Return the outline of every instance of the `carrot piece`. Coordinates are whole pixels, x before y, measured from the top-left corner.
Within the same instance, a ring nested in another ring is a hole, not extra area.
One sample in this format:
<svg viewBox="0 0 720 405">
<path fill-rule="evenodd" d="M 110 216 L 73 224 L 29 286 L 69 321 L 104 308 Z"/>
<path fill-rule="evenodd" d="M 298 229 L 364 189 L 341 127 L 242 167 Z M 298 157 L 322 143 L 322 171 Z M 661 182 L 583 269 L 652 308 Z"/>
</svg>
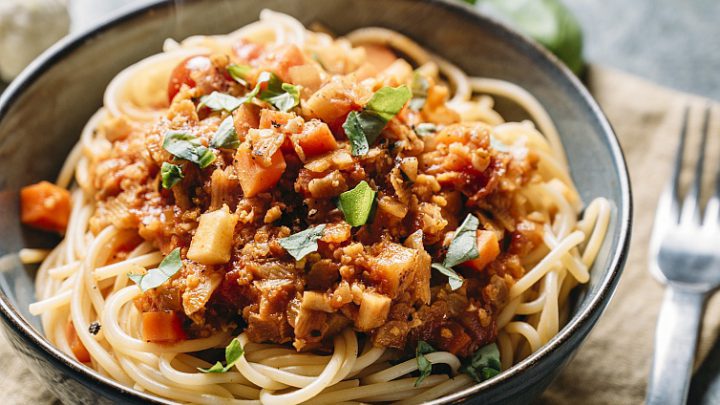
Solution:
<svg viewBox="0 0 720 405">
<path fill-rule="evenodd" d="M 298 142 L 306 156 L 313 156 L 336 150 L 338 146 L 336 141 L 328 125 L 320 121 L 312 120 L 305 123 L 302 133 L 298 136 Z"/>
<path fill-rule="evenodd" d="M 89 353 L 78 336 L 72 320 L 69 320 L 66 326 L 65 334 L 68 344 L 70 348 L 77 360 L 81 362 L 86 363 L 91 361 L 91 357 Z"/>
<path fill-rule="evenodd" d="M 371 64 L 379 72 L 387 68 L 395 62 L 398 58 L 389 48 L 383 45 L 369 44 L 360 46 L 365 50 L 367 62 Z"/>
<path fill-rule="evenodd" d="M 484 230 L 477 230 L 477 246 L 479 257 L 465 263 L 476 271 L 481 271 L 490 263 L 496 259 L 500 252 L 500 248 L 496 233 L 492 231 Z"/>
<path fill-rule="evenodd" d="M 297 116 L 293 113 L 289 113 L 280 111 L 276 111 L 268 109 L 263 109 L 260 114 L 259 129 L 271 129 L 275 127 L 282 127 L 286 125 L 290 120 Z"/>
<path fill-rule="evenodd" d="M 142 334 L 144 339 L 149 342 L 156 343 L 171 343 L 186 340 L 187 336 L 182 326 L 182 321 L 175 311 L 168 311 L 160 311 L 144 312 L 142 315 Z"/>
<path fill-rule="evenodd" d="M 274 153 L 271 158 L 271 162 L 268 167 L 264 167 L 253 159 L 252 152 L 247 144 L 241 144 L 236 153 L 234 162 L 238 175 L 239 181 L 245 197 L 252 197 L 260 193 L 271 189 L 278 182 L 286 168 L 286 163 L 281 151 L 279 150 Z"/>
<path fill-rule="evenodd" d="M 67 227 L 71 210 L 70 195 L 69 191 L 46 181 L 43 181 L 36 184 L 24 187 L 20 190 L 21 210 L 21 221 L 25 224 L 44 230 L 53 231 L 64 233 Z"/>
</svg>

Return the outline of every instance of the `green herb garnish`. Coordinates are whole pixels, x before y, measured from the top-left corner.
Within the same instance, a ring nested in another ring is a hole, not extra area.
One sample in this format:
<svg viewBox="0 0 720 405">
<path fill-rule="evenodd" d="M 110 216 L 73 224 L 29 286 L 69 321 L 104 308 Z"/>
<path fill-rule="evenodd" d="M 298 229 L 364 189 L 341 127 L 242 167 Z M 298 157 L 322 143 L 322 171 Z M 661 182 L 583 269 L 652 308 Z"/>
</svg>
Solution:
<svg viewBox="0 0 720 405">
<path fill-rule="evenodd" d="M 239 106 L 252 99 L 252 97 L 248 98 L 245 97 L 239 98 L 223 93 L 213 91 L 212 94 L 201 97 L 200 102 L 198 105 L 198 109 L 203 107 L 207 107 L 214 111 L 219 111 L 224 110 L 228 112 L 231 112 L 238 108 Z"/>
<path fill-rule="evenodd" d="M 354 111 L 349 114 L 343 126 L 343 128 L 350 141 L 351 147 L 351 152 L 353 156 L 359 156 L 367 154 L 370 146 L 378 137 L 387 123 L 402 109 L 405 104 L 411 97 L 411 91 L 404 85 L 396 88 L 388 87 L 384 87 L 374 93 L 370 100 L 361 112 Z"/>
<path fill-rule="evenodd" d="M 210 146 L 217 149 L 223 148 L 228 149 L 236 149 L 239 145 L 238 137 L 235 129 L 232 115 L 230 115 L 224 119 L 218 127 L 210 143 Z"/>
<path fill-rule="evenodd" d="M 432 268 L 437 270 L 441 273 L 448 276 L 448 281 L 450 286 L 452 290 L 456 290 L 462 286 L 464 281 L 453 269 L 445 267 L 445 266 L 439 263 L 433 263 L 431 266 Z"/>
<path fill-rule="evenodd" d="M 163 144 L 163 148 L 174 156 L 178 158 L 187 160 L 196 164 L 201 168 L 207 167 L 214 161 L 216 157 L 211 150 L 201 144 L 199 139 L 193 135 L 178 131 L 169 131 L 165 133 L 165 138 Z"/>
<path fill-rule="evenodd" d="M 326 225 L 324 223 L 289 236 L 285 238 L 278 239 L 278 241 L 283 248 L 292 256 L 297 260 L 300 260 L 310 253 L 317 251 L 318 247 L 317 241 L 323 236 Z"/>
<path fill-rule="evenodd" d="M 226 70 L 235 81 L 243 85 L 243 86 L 247 86 L 247 79 L 248 75 L 252 72 L 252 67 L 244 65 L 231 64 L 227 66 Z"/>
<path fill-rule="evenodd" d="M 475 381 L 480 382 L 488 379 L 500 373 L 501 371 L 500 355 L 498 347 L 495 343 L 492 343 L 482 347 L 476 351 L 470 359 L 465 363 L 461 369 L 461 371 L 472 377 Z"/>
<path fill-rule="evenodd" d="M 416 387 L 420 385 L 425 378 L 431 374 L 432 368 L 432 363 L 423 355 L 436 351 L 431 345 L 426 342 L 422 340 L 418 342 L 416 349 L 416 359 L 420 375 L 415 382 L 414 386 Z"/>
<path fill-rule="evenodd" d="M 477 231 L 479 224 L 478 219 L 473 214 L 468 214 L 463 222 L 456 230 L 447 252 L 446 256 L 443 263 L 444 267 L 453 267 L 459 264 L 479 257 L 477 246 Z"/>
<path fill-rule="evenodd" d="M 376 194 L 372 189 L 367 182 L 363 180 L 353 189 L 342 193 L 339 197 L 339 208 L 343 213 L 346 221 L 352 226 L 360 226 L 366 223 L 371 213 Z"/>
<path fill-rule="evenodd" d="M 181 167 L 177 165 L 166 162 L 163 162 L 161 169 L 161 181 L 163 188 L 168 189 L 172 188 L 176 184 L 181 181 L 184 177 Z"/>
<path fill-rule="evenodd" d="M 158 287 L 167 281 L 179 271 L 182 267 L 182 261 L 180 255 L 180 248 L 176 248 L 164 258 L 156 269 L 152 269 L 144 274 L 136 274 L 128 273 L 128 277 L 140 287 L 143 292 Z"/>
<path fill-rule="evenodd" d="M 421 74 L 416 70 L 413 75 L 413 78 L 411 86 L 412 94 L 412 98 L 409 103 L 409 108 L 415 111 L 420 111 L 426 103 L 428 88 L 429 90 L 429 83 L 427 79 Z"/>
<path fill-rule="evenodd" d="M 274 74 L 267 72 L 263 72 L 260 79 L 264 79 L 263 75 L 267 74 L 267 87 L 258 96 L 259 99 L 269 103 L 279 110 L 286 112 L 298 105 L 300 98 L 299 87 L 288 83 L 284 83 Z"/>
<path fill-rule="evenodd" d="M 207 369 L 197 368 L 200 372 L 207 373 L 224 373 L 230 370 L 244 354 L 244 350 L 238 339 L 234 338 L 225 349 L 225 354 L 226 364 L 224 367 L 220 361 L 216 362 L 213 366 Z"/>
</svg>

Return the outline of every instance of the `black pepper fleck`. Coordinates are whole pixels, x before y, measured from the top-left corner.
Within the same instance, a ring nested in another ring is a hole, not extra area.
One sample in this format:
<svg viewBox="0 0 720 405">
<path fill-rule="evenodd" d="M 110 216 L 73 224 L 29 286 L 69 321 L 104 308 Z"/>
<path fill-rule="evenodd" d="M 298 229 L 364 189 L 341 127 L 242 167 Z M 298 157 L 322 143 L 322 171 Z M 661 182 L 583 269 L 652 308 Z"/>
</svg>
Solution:
<svg viewBox="0 0 720 405">
<path fill-rule="evenodd" d="M 95 335 L 100 332 L 101 327 L 100 323 L 96 321 L 94 321 L 89 325 L 88 330 L 90 334 Z"/>
</svg>

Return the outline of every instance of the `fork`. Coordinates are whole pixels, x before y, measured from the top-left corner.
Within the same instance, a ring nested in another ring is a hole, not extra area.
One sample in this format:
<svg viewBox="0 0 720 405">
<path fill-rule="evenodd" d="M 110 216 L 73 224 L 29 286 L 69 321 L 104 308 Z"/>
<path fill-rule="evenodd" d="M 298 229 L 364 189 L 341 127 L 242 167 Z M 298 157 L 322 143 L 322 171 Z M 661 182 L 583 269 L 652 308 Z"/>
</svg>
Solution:
<svg viewBox="0 0 720 405">
<path fill-rule="evenodd" d="M 688 130 L 690 109 L 686 106 L 679 144 L 676 152 L 672 178 L 659 199 L 650 245 L 650 273 L 667 286 L 656 329 L 654 353 L 646 400 L 647 405 L 668 404 L 682 404 L 686 403 L 702 317 L 708 296 L 720 286 L 720 169 L 716 175 L 714 191 L 705 208 L 704 218 L 702 217 L 700 203 L 710 108 L 706 106 L 702 128 L 699 157 L 695 166 L 694 175 L 690 188 L 682 203 L 680 203 L 679 182 Z"/>
</svg>

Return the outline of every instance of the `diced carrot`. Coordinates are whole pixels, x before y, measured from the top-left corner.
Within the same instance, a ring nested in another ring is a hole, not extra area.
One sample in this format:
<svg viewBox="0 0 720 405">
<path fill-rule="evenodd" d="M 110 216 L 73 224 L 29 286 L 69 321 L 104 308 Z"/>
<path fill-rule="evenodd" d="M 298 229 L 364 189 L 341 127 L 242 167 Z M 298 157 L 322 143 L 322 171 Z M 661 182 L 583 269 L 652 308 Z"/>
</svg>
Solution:
<svg viewBox="0 0 720 405">
<path fill-rule="evenodd" d="M 282 127 L 286 125 L 291 119 L 297 116 L 293 113 L 284 112 L 280 111 L 276 111 L 268 109 L 263 109 L 260 116 L 259 129 L 268 129 Z"/>
<path fill-rule="evenodd" d="M 298 136 L 298 142 L 306 156 L 313 156 L 336 150 L 338 146 L 334 137 L 327 124 L 317 120 L 312 120 L 305 123 L 302 133 Z"/>
<path fill-rule="evenodd" d="M 264 55 L 267 62 L 265 65 L 270 67 L 270 70 L 277 74 L 282 80 L 286 82 L 290 80 L 289 70 L 291 67 L 301 65 L 305 63 L 303 53 L 296 45 L 290 44 L 285 44 L 277 47 Z"/>
<path fill-rule="evenodd" d="M 143 337 L 146 341 L 154 343 L 169 343 L 181 341 L 188 338 L 182 326 L 182 321 L 175 311 L 167 311 L 160 311 L 144 312 L 142 315 L 142 331 Z"/>
<path fill-rule="evenodd" d="M 24 187 L 20 190 L 21 208 L 21 221 L 26 224 L 37 228 L 64 233 L 67 227 L 71 210 L 70 194 L 67 190 L 46 181 L 43 181 L 36 184 Z"/>
<path fill-rule="evenodd" d="M 253 104 L 243 104 L 233 112 L 233 121 L 235 129 L 240 138 L 243 139 L 250 129 L 259 127 L 259 123 L 260 107 Z"/>
<path fill-rule="evenodd" d="M 490 263 L 497 258 L 500 252 L 500 248 L 496 233 L 494 231 L 484 230 L 477 230 L 477 246 L 479 257 L 465 263 L 476 271 L 481 271 Z"/>
<path fill-rule="evenodd" d="M 270 164 L 267 168 L 261 165 L 252 157 L 252 152 L 247 144 L 241 144 L 236 153 L 234 162 L 237 172 L 239 181 L 245 197 L 252 197 L 273 187 L 278 182 L 286 168 L 286 163 L 281 151 L 279 150 L 272 155 Z"/>
<path fill-rule="evenodd" d="M 81 362 L 86 363 L 91 361 L 91 357 L 89 353 L 78 336 L 72 320 L 69 320 L 66 325 L 65 336 L 66 334 L 66 339 L 70 348 L 77 360 Z"/>
</svg>

